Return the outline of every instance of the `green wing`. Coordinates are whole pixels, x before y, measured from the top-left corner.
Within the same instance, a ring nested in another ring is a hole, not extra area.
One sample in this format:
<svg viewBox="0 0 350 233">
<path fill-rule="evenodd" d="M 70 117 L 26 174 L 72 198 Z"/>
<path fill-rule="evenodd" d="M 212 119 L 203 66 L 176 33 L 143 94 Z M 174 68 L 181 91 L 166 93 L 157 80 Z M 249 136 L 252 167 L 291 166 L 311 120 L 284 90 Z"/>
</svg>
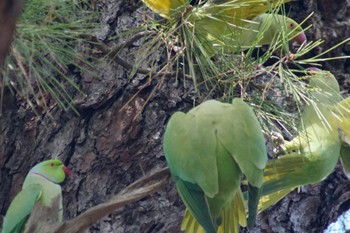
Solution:
<svg viewBox="0 0 350 233">
<path fill-rule="evenodd" d="M 339 125 L 339 127 L 340 137 L 343 143 L 342 147 L 341 148 L 341 161 L 345 175 L 349 178 L 350 178 L 350 97 L 347 98 L 338 103 L 334 109 L 334 113 L 336 114 Z"/>
<path fill-rule="evenodd" d="M 168 123 L 164 137 L 163 147 L 170 170 L 175 180 L 177 189 L 183 201 L 193 215 L 201 225 L 205 227 L 208 232 L 215 232 L 215 228 L 210 215 L 208 205 L 205 196 L 214 197 L 218 192 L 218 174 L 216 162 L 216 141 L 214 132 L 210 126 L 203 125 L 203 120 L 195 114 L 196 108 L 187 114 L 179 112 L 175 113 L 171 118 Z"/>
<path fill-rule="evenodd" d="M 226 118 L 225 122 L 230 122 L 227 124 L 223 124 L 221 131 L 219 128 L 219 136 L 220 140 L 237 163 L 240 169 L 247 179 L 249 183 L 248 190 L 249 194 L 248 209 L 249 213 L 248 218 L 248 226 L 252 226 L 254 224 L 263 181 L 263 171 L 267 162 L 267 154 L 265 144 L 265 140 L 258 121 L 252 110 L 243 100 L 237 98 L 232 101 L 232 108 L 229 109 L 230 112 L 224 115 Z"/>
<path fill-rule="evenodd" d="M 332 109 L 335 116 L 338 122 L 338 125 L 341 139 L 345 144 L 350 145 L 350 97 L 347 97 L 347 98 L 341 101 Z"/>
<path fill-rule="evenodd" d="M 267 154 L 265 144 L 265 140 L 258 121 L 252 110 L 243 100 L 237 98 L 232 101 L 233 106 L 228 114 L 225 114 L 226 120 L 231 125 L 222 125 L 222 130 L 220 130 L 219 138 L 227 150 L 230 152 L 234 159 L 238 164 L 243 173 L 247 178 L 248 182 L 257 187 L 261 187 L 263 180 L 263 169 L 265 168 L 267 161 Z M 227 131 L 225 128 L 231 129 Z"/>
<path fill-rule="evenodd" d="M 184 202 L 187 209 L 190 213 L 191 219 L 195 218 L 194 222 L 197 222 L 205 229 L 207 233 L 216 233 L 216 229 L 215 224 L 212 219 L 205 195 L 198 185 L 183 181 L 184 180 L 177 180 L 176 183 L 176 187 L 181 197 Z M 198 224 L 193 225 L 197 228 L 199 228 Z M 185 231 L 188 232 L 193 232 L 191 231 Z M 185 215 L 184 218 L 185 220 Z"/>
<path fill-rule="evenodd" d="M 311 94 L 314 100 L 320 103 L 324 104 L 333 105 L 339 102 L 342 98 L 340 94 L 340 88 L 338 82 L 333 74 L 327 71 L 320 71 L 318 72 L 314 72 L 310 79 L 310 83 L 309 84 L 312 89 Z"/>
<path fill-rule="evenodd" d="M 347 177 L 350 178 L 350 147 L 347 145 L 342 145 L 341 150 L 341 157 L 340 157 L 344 172 Z"/>
<path fill-rule="evenodd" d="M 26 221 L 30 215 L 31 212 L 34 206 L 40 197 L 41 193 L 41 186 L 37 184 L 31 184 L 24 189 L 19 192 L 11 203 L 7 212 L 5 216 L 3 226 L 2 233 L 19 233 L 23 231 Z"/>
<path fill-rule="evenodd" d="M 192 114 L 193 110 L 186 114 L 179 112 L 175 113 L 170 119 L 165 132 L 163 146 L 167 161 L 172 174 L 176 177 L 180 177 L 182 180 L 193 183 L 197 183 L 201 188 L 209 197 L 213 197 L 218 191 L 218 174 L 215 155 L 216 143 L 215 135 L 212 129 L 207 125 L 203 125 L 202 121 L 197 115 Z M 210 172 L 211 176 L 207 176 L 208 172 Z"/>
</svg>

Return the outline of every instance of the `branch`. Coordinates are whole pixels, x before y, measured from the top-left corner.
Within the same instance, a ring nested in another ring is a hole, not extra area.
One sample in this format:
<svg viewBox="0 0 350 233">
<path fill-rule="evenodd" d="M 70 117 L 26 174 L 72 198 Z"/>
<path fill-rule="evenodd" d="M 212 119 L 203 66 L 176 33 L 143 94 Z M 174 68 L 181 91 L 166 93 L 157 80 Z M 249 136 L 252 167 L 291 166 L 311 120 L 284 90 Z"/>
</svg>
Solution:
<svg viewBox="0 0 350 233">
<path fill-rule="evenodd" d="M 117 63 L 127 69 L 130 70 L 134 69 L 134 66 L 121 58 L 121 57 L 117 55 L 118 52 L 125 47 L 131 44 L 145 35 L 144 31 L 143 33 L 139 33 L 134 36 L 129 40 L 126 42 L 120 45 L 118 45 L 113 48 L 111 48 L 98 39 L 95 35 L 81 35 L 81 36 L 90 40 L 102 53 L 106 55 L 112 59 Z M 181 73 L 181 69 L 179 72 L 155 72 L 150 69 L 146 69 L 136 68 L 136 73 L 138 73 L 148 75 L 155 77 L 160 76 L 169 77 L 173 77 L 180 74 Z M 193 78 L 189 75 L 184 75 L 187 79 L 191 79 Z M 152 31 L 151 33 L 148 34 L 152 34 Z"/>
<path fill-rule="evenodd" d="M 61 197 L 59 194 L 57 197 L 53 198 L 51 202 L 51 206 L 46 206 L 42 204 L 39 203 L 35 205 L 30 216 L 30 217 L 25 225 L 25 229 L 24 233 L 48 232 L 51 232 L 53 228 L 51 227 L 55 225 L 55 224 L 58 225 L 59 214 L 60 210 Z"/>
<path fill-rule="evenodd" d="M 164 168 L 150 175 L 144 177 L 138 180 L 127 187 L 118 194 L 114 196 L 108 201 L 104 203 L 98 205 L 89 209 L 82 214 L 75 218 L 64 222 L 59 225 L 52 233 L 77 233 L 82 232 L 87 229 L 103 217 L 126 205 L 137 201 L 155 192 L 166 185 L 169 177 L 170 177 L 168 168 Z"/>
<path fill-rule="evenodd" d="M 124 48 L 131 46 L 133 43 L 137 41 L 143 37 L 147 35 L 153 35 L 157 33 L 151 31 L 149 32 L 143 31 L 141 32 L 135 34 L 135 35 L 125 42 L 115 46 L 110 52 L 110 56 L 113 57 L 117 55 L 119 51 L 123 49 Z"/>
</svg>

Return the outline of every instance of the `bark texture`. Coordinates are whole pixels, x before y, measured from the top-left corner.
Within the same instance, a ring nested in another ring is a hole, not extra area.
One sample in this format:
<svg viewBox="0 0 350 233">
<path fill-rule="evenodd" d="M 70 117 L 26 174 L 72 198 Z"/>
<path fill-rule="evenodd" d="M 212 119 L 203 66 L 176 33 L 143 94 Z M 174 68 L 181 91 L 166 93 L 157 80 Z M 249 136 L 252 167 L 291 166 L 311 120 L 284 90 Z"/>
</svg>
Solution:
<svg viewBox="0 0 350 233">
<path fill-rule="evenodd" d="M 184 90 L 182 81 L 177 84 L 174 78 L 165 77 L 152 80 L 143 75 L 137 75 L 133 80 L 128 80 L 129 71 L 114 63 L 102 60 L 94 64 L 97 71 L 95 77 L 84 73 L 75 77 L 85 95 L 71 91 L 75 98 L 80 116 L 75 115 L 72 111 L 65 112 L 52 103 L 49 113 L 36 115 L 24 101 L 5 91 L 3 114 L 0 119 L 0 222 L 15 194 L 20 190 L 23 180 L 30 168 L 40 161 L 52 158 L 58 158 L 65 162 L 75 174 L 75 178 L 66 182 L 63 186 L 64 208 L 64 218 L 69 219 L 80 214 L 89 208 L 103 202 L 145 174 L 166 166 L 161 144 L 166 122 L 174 111 L 187 111 L 192 107 L 194 99 L 200 103 L 201 97 L 194 94 L 194 88 L 189 80 Z M 259 216 L 257 226 L 248 232 L 320 232 L 342 212 L 350 208 L 350 183 L 344 175 L 339 164 L 334 173 L 321 183 L 302 187 L 299 194 L 296 190 L 276 205 Z M 89 232 L 135 232 L 150 233 L 163 232 L 174 233 L 179 232 L 184 207 L 176 192 L 173 182 L 169 181 L 168 185 L 160 191 L 135 203 L 128 205 L 103 219 L 90 228 Z M 350 2 L 345 0 L 304 0 L 290 4 L 292 15 L 299 21 L 311 12 L 315 12 L 306 25 L 313 24 L 313 28 L 307 32 L 308 38 L 312 40 L 323 38 L 326 42 L 315 53 L 319 53 L 350 36 Z M 141 4 L 126 0 L 98 1 L 105 6 L 101 19 L 101 29 L 98 34 L 98 38 L 103 40 L 108 36 L 121 33 L 126 29 L 139 25 L 144 15 L 140 9 Z M 331 70 L 339 80 L 344 90 L 348 90 L 350 79 L 350 59 L 324 63 L 325 68 Z M 331 55 L 342 56 L 350 53 L 350 42 L 334 50 Z M 137 42 L 125 49 L 120 56 L 132 62 L 132 53 Z M 140 91 L 142 85 L 147 86 Z M 160 54 L 155 54 L 161 60 Z"/>
</svg>

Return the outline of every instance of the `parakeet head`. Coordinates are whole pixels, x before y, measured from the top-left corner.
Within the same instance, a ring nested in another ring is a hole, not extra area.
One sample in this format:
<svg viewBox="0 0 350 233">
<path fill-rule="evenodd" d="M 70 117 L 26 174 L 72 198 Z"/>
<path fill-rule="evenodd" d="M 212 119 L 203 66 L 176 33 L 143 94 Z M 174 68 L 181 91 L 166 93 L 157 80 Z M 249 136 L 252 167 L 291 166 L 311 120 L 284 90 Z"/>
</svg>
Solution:
<svg viewBox="0 0 350 233">
<path fill-rule="evenodd" d="M 300 45 L 304 43 L 306 43 L 307 39 L 305 34 L 303 31 L 302 27 L 296 22 L 292 19 L 287 17 L 285 17 L 286 23 L 286 31 L 289 36 L 290 34 L 290 38 L 293 38 L 293 40 L 297 41 Z"/>
<path fill-rule="evenodd" d="M 29 174 L 35 174 L 43 177 L 55 183 L 59 183 L 63 182 L 66 176 L 72 177 L 72 173 L 61 161 L 57 160 L 48 160 L 43 162 L 42 162 L 33 167 L 30 171 Z"/>
<path fill-rule="evenodd" d="M 268 30 L 265 30 L 263 40 L 259 43 L 264 44 L 270 44 L 274 37 L 282 32 L 283 29 L 283 34 L 287 36 L 288 36 L 289 41 L 291 39 L 297 41 L 300 45 L 307 41 L 306 37 L 301 26 L 296 22 L 292 19 L 283 15 L 275 14 L 269 14 L 265 13 L 258 16 L 254 19 L 252 20 L 258 22 L 262 25 L 268 25 Z M 263 27 L 264 29 L 264 26 L 260 26 Z"/>
</svg>

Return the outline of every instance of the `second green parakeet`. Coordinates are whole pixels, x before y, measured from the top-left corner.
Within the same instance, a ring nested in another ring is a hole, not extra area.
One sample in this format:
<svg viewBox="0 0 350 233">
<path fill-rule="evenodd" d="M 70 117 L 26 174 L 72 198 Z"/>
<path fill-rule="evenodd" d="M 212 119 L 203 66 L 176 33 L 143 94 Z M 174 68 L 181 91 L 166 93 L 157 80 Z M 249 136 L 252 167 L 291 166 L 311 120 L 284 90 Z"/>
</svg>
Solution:
<svg viewBox="0 0 350 233">
<path fill-rule="evenodd" d="M 171 117 L 165 132 L 163 146 L 165 155 L 172 175 L 181 198 L 188 209 L 183 220 L 182 229 L 189 233 L 202 232 L 212 233 L 221 232 L 238 232 L 239 224 L 245 226 L 247 222 L 243 198 L 240 186 L 243 174 L 247 178 L 249 195 L 248 208 L 248 225 L 254 224 L 260 192 L 263 180 L 263 173 L 267 160 L 265 141 L 259 123 L 250 107 L 242 100 L 237 98 L 233 100 L 232 104 L 224 103 L 213 100 L 207 101 L 194 108 L 186 114 L 178 111 Z"/>
<path fill-rule="evenodd" d="M 266 167 L 264 175 L 263 196 L 260 201 L 259 206 L 259 210 L 261 211 L 274 204 L 298 186 L 317 183 L 326 178 L 334 169 L 339 159 L 341 146 L 338 129 L 338 122 L 332 111 L 334 104 L 341 99 L 338 82 L 331 73 L 322 71 L 316 71 L 309 76 L 310 96 L 311 101 L 306 104 L 301 115 L 300 130 L 299 135 L 292 140 L 284 145 L 284 150 L 288 153 L 274 160 L 270 160 Z"/>
</svg>

